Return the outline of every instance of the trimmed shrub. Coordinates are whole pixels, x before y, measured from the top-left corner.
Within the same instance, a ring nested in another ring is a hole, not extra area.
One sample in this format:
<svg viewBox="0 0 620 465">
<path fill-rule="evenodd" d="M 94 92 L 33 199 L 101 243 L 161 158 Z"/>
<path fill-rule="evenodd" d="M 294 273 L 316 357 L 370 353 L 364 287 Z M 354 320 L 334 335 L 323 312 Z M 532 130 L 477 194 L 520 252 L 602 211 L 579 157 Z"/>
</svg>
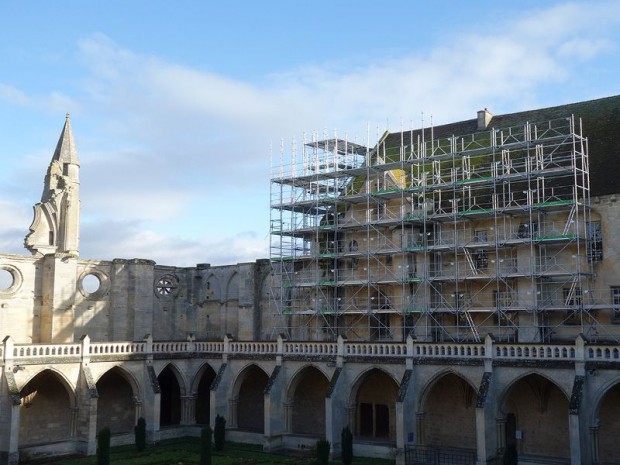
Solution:
<svg viewBox="0 0 620 465">
<path fill-rule="evenodd" d="M 208 426 L 201 430 L 200 451 L 200 465 L 211 465 L 212 453 L 212 429 Z"/>
<path fill-rule="evenodd" d="M 225 418 L 219 415 L 216 416 L 213 435 L 214 437 L 214 450 L 219 451 L 223 450 L 225 445 L 225 432 L 226 422 Z"/>
<path fill-rule="evenodd" d="M 328 465 L 330 449 L 331 445 L 330 442 L 324 439 L 322 439 L 316 442 L 316 455 L 317 461 L 319 465 Z"/>
<path fill-rule="evenodd" d="M 146 423 L 144 418 L 140 417 L 138 420 L 137 425 L 134 427 L 135 443 L 137 451 L 140 452 L 144 450 L 146 446 Z"/>
<path fill-rule="evenodd" d="M 97 449 L 96 453 L 97 457 L 97 465 L 110 465 L 110 444 L 111 432 L 109 427 L 106 427 L 99 431 L 97 438 Z"/>
<path fill-rule="evenodd" d="M 341 449 L 342 447 L 341 455 L 342 463 L 345 465 L 350 465 L 353 460 L 353 436 L 351 431 L 348 426 L 343 428 L 341 434 Z"/>
</svg>

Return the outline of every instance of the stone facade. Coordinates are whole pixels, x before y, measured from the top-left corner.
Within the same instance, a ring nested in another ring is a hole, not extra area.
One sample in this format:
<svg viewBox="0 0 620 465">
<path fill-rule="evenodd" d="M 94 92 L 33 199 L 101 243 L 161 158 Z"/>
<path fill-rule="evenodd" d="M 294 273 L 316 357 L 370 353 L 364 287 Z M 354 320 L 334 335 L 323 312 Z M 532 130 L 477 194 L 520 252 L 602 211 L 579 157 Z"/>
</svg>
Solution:
<svg viewBox="0 0 620 465">
<path fill-rule="evenodd" d="M 225 266 L 199 265 L 185 268 L 159 265 L 147 259 L 90 260 L 79 258 L 79 162 L 68 118 L 47 173 L 42 201 L 35 206 L 35 219 L 25 243 L 32 256 L 0 254 L 0 319 L 4 340 L 0 350 L 0 463 L 15 464 L 21 458 L 72 453 L 94 454 L 97 430 L 110 425 L 115 445 L 133 441 L 133 426 L 139 417 L 146 418 L 149 441 L 198 434 L 202 424 L 213 424 L 216 414 L 225 416 L 229 440 L 262 443 L 266 450 L 308 448 L 325 436 L 332 444 L 332 454 L 339 455 L 341 428 L 350 426 L 354 434 L 354 454 L 405 459 L 409 453 L 459 452 L 483 465 L 499 454 L 507 444 L 516 443 L 523 463 L 601 463 L 615 460 L 615 438 L 620 432 L 620 347 L 617 342 L 614 288 L 620 286 L 616 223 L 620 213 L 615 193 L 593 196 L 591 219 L 600 222 L 605 253 L 593 279 L 604 302 L 592 309 L 604 330 L 584 337 L 566 324 L 562 340 L 530 342 L 505 341 L 482 334 L 479 341 L 438 341 L 413 331 L 402 331 L 402 337 L 374 341 L 370 331 L 351 331 L 348 336 L 328 337 L 318 328 L 310 330 L 302 340 L 289 340 L 273 331 L 281 323 L 269 305 L 274 283 L 269 260 Z M 391 325 L 401 324 L 396 316 Z"/>
</svg>

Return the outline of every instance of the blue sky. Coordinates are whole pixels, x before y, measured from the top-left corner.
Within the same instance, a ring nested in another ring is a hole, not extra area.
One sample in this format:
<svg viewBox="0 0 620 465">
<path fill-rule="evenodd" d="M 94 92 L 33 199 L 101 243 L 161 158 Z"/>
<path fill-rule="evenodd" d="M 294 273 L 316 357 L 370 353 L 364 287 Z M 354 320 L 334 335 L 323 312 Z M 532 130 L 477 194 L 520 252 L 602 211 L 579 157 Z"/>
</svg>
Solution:
<svg viewBox="0 0 620 465">
<path fill-rule="evenodd" d="M 317 129 L 363 141 L 368 126 L 379 129 L 420 126 L 422 112 L 436 124 L 474 117 L 476 111 L 485 107 L 497 114 L 620 94 L 620 2 L 460 1 L 226 1 L 33 1 L 0 2 L 0 163 L 0 251 L 25 253 L 22 244 L 32 217 L 32 205 L 40 199 L 43 177 L 68 111 L 81 159 L 82 258 L 151 258 L 162 264 L 185 266 L 200 263 L 225 264 L 268 257 L 270 146 Z"/>
</svg>

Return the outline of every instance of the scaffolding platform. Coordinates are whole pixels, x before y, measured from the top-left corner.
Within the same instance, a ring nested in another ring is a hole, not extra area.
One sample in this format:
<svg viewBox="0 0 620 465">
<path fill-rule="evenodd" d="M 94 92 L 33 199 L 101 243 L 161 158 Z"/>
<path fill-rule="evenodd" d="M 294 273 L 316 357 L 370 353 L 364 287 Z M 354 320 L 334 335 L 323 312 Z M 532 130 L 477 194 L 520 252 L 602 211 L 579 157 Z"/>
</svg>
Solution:
<svg viewBox="0 0 620 465">
<path fill-rule="evenodd" d="M 330 340 L 340 335 L 362 340 L 403 340 L 410 334 L 427 341 L 480 341 L 480 334 L 492 333 L 497 339 L 536 342 L 595 331 L 597 302 L 593 301 L 593 266 L 598 245 L 591 221 L 587 139 L 582 136 L 581 122 L 570 115 L 563 118 L 503 128 L 491 128 L 460 136 L 448 135 L 427 140 L 425 130 L 384 134 L 372 148 L 334 138 L 294 144 L 288 155 L 283 148 L 271 175 L 271 234 L 270 255 L 272 268 L 271 305 L 281 324 L 273 330 L 294 340 Z"/>
</svg>

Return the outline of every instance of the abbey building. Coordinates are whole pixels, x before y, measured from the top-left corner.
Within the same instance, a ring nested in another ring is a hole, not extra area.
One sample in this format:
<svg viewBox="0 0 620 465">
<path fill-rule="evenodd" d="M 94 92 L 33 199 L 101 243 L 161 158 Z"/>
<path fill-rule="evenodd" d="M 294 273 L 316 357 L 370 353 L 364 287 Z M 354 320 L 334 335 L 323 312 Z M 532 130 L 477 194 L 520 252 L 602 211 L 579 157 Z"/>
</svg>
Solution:
<svg viewBox="0 0 620 465">
<path fill-rule="evenodd" d="M 267 449 L 311 447 L 320 437 L 330 440 L 334 457 L 339 454 L 341 428 L 352 427 L 355 454 L 396 458 L 399 464 L 450 456 L 462 463 L 485 464 L 514 443 L 522 463 L 606 463 L 615 460 L 615 439 L 620 431 L 620 305 L 619 222 L 620 104 L 619 96 L 499 116 L 483 109 L 472 119 L 435 127 L 384 134 L 373 147 L 335 138 L 311 138 L 283 153 L 271 179 L 271 251 L 269 259 L 226 266 L 165 267 L 147 259 L 92 260 L 79 257 L 79 158 L 68 116 L 45 177 L 42 196 L 24 243 L 31 255 L 0 254 L 0 327 L 2 331 L 0 397 L 0 462 L 14 464 L 20 458 L 69 453 L 94 454 L 97 430 L 109 425 L 115 444 L 131 442 L 136 419 L 146 418 L 149 441 L 194 434 L 220 414 L 226 418 L 228 439 L 262 444 Z"/>
</svg>

